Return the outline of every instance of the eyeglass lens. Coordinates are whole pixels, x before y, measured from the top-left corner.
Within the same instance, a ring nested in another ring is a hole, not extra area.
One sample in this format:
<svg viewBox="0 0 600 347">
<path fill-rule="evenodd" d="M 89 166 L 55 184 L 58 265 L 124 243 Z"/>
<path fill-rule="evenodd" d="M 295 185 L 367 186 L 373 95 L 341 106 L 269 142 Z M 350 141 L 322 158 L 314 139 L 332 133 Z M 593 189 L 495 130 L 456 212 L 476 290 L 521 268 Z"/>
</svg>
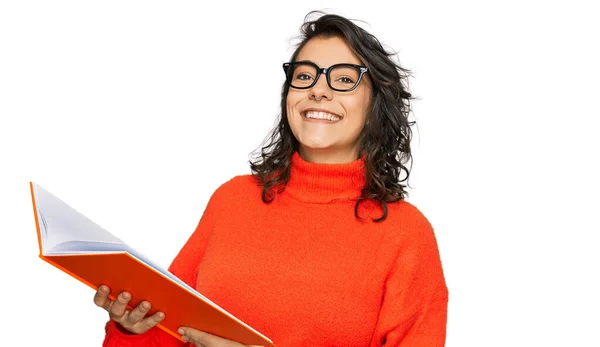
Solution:
<svg viewBox="0 0 600 347">
<path fill-rule="evenodd" d="M 360 74 L 358 67 L 339 65 L 328 71 L 329 77 L 330 87 L 339 90 L 349 90 L 353 88 L 358 81 Z M 317 75 L 317 69 L 314 65 L 301 63 L 290 66 L 287 76 L 288 80 L 293 87 L 300 88 L 306 88 L 312 85 Z M 325 77 L 326 76 L 321 76 L 318 78 Z"/>
</svg>

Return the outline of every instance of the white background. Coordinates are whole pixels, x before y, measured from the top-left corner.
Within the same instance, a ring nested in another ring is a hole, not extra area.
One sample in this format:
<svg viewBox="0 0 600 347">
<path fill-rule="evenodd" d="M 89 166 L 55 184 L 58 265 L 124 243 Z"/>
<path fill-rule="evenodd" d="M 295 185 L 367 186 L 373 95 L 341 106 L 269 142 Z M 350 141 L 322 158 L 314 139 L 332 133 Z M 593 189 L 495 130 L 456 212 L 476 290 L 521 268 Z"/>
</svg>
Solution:
<svg viewBox="0 0 600 347">
<path fill-rule="evenodd" d="M 101 346 L 106 313 L 92 305 L 93 291 L 39 259 L 28 181 L 35 181 L 138 250 L 167 266 L 194 228 L 213 189 L 234 175 L 248 173 L 247 156 L 260 144 L 276 119 L 283 73 L 280 65 L 290 57 L 292 39 L 309 10 L 324 9 L 368 22 L 363 26 L 399 54 L 401 64 L 413 71 L 414 115 L 419 125 L 415 132 L 411 201 L 423 211 L 435 227 L 450 293 L 447 347 L 484 346 L 600 346 L 600 303 L 598 234 L 598 138 L 600 62 L 597 12 L 583 2 L 531 1 L 465 2 L 396 1 L 392 3 L 300 1 L 264 6 L 254 2 L 146 1 L 56 1 L 3 1 L 0 6 L 0 246 L 3 337 L 55 346 Z"/>
</svg>

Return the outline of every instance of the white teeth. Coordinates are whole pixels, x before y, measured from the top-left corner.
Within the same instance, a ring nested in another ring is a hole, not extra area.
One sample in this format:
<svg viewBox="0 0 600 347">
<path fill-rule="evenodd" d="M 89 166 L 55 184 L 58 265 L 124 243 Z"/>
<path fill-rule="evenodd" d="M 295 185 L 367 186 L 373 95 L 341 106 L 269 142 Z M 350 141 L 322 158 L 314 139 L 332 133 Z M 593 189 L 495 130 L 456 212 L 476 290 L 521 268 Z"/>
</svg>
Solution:
<svg viewBox="0 0 600 347">
<path fill-rule="evenodd" d="M 305 117 L 311 119 L 322 119 L 332 121 L 336 121 L 341 119 L 340 117 L 326 112 L 316 111 L 310 111 L 306 112 Z"/>
</svg>

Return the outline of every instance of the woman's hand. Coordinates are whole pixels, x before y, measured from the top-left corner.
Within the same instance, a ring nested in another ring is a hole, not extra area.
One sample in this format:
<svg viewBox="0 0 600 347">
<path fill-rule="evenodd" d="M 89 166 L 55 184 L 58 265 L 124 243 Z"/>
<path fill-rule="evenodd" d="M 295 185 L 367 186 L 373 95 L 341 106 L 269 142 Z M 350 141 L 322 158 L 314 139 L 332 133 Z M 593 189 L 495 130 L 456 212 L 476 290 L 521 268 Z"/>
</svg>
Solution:
<svg viewBox="0 0 600 347">
<path fill-rule="evenodd" d="M 164 319 L 164 313 L 158 312 L 149 317 L 145 317 L 152 305 L 148 301 L 143 301 L 136 307 L 132 310 L 127 310 L 127 305 L 131 298 L 131 294 L 126 292 L 122 292 L 118 295 L 117 300 L 113 301 L 109 299 L 110 290 L 106 285 L 101 285 L 98 289 L 94 297 L 94 303 L 98 306 L 103 308 L 108 312 L 110 317 L 122 327 L 131 333 L 136 334 L 141 334 L 146 332 Z"/>
<path fill-rule="evenodd" d="M 259 346 L 247 346 L 234 341 L 225 339 L 214 335 L 191 328 L 187 327 L 182 327 L 178 329 L 178 333 L 181 334 L 183 339 L 197 347 L 261 347 Z"/>
</svg>

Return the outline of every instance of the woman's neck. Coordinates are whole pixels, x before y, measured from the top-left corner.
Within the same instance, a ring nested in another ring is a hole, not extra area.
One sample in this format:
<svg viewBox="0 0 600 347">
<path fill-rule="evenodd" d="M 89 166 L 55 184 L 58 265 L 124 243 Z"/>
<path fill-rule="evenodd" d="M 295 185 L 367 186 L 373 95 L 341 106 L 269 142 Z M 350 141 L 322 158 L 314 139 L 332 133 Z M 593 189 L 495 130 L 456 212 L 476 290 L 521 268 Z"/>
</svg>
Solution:
<svg viewBox="0 0 600 347">
<path fill-rule="evenodd" d="M 349 151 L 347 149 L 343 150 L 327 149 L 314 149 L 300 146 L 298 152 L 303 159 L 308 162 L 318 164 L 346 164 L 355 161 L 359 158 L 357 150 L 353 150 Z"/>
</svg>

